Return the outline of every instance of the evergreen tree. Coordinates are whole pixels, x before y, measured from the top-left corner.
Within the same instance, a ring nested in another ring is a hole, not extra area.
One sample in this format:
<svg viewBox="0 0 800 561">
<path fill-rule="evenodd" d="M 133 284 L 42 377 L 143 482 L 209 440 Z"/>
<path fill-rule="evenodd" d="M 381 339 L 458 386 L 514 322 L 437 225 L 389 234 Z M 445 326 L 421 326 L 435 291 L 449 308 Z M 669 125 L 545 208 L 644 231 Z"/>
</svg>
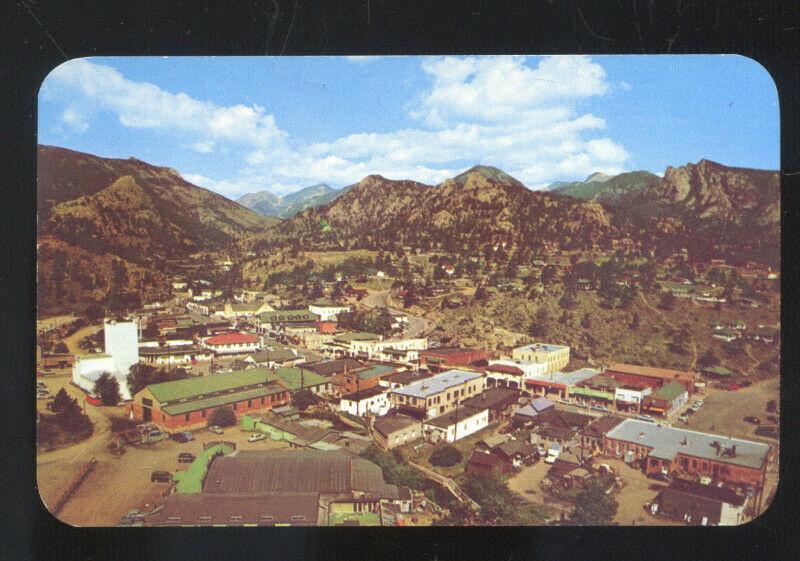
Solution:
<svg viewBox="0 0 800 561">
<path fill-rule="evenodd" d="M 607 479 L 598 479 L 590 482 L 585 489 L 578 494 L 575 501 L 575 506 L 570 516 L 571 521 L 576 525 L 597 526 L 611 525 L 618 508 L 618 503 L 611 495 L 604 492 L 610 483 Z"/>
<path fill-rule="evenodd" d="M 119 385 L 119 381 L 108 373 L 104 373 L 95 381 L 94 388 L 94 393 L 99 397 L 102 404 L 108 406 L 114 406 L 118 404 L 121 399 Z"/>
</svg>

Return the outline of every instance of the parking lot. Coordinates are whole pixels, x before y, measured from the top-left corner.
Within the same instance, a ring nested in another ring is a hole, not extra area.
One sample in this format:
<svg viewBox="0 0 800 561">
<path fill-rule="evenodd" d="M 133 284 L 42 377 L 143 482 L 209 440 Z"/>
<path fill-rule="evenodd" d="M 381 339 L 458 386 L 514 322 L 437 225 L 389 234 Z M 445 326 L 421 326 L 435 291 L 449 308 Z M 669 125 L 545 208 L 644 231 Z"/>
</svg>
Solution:
<svg viewBox="0 0 800 561">
<path fill-rule="evenodd" d="M 107 448 L 112 436 L 109 428 L 110 418 L 124 416 L 124 407 L 97 407 L 86 404 L 86 412 L 94 422 L 94 432 L 91 437 L 77 444 L 49 451 L 42 451 L 37 454 L 37 484 L 44 503 L 50 510 L 61 500 L 82 470 L 93 460 L 97 462 L 94 468 L 66 502 L 58 515 L 59 520 L 72 525 L 89 526 L 114 526 L 128 510 L 153 505 L 167 488 L 168 484 L 150 483 L 152 471 L 184 469 L 189 464 L 178 464 L 177 457 L 180 452 L 199 453 L 206 442 L 223 440 L 235 442 L 238 449 L 252 449 L 261 450 L 287 447 L 287 442 L 277 442 L 267 439 L 251 443 L 246 441 L 250 433 L 237 427 L 226 428 L 221 436 L 204 430 L 195 433 L 195 440 L 185 443 L 178 443 L 169 439 L 147 446 L 126 446 L 126 452 L 120 456 L 113 456 Z M 54 395 L 63 386 L 71 396 L 83 401 L 83 392 L 69 383 L 69 376 L 66 370 L 41 378 Z M 45 407 L 45 400 L 40 400 L 36 407 Z"/>
</svg>

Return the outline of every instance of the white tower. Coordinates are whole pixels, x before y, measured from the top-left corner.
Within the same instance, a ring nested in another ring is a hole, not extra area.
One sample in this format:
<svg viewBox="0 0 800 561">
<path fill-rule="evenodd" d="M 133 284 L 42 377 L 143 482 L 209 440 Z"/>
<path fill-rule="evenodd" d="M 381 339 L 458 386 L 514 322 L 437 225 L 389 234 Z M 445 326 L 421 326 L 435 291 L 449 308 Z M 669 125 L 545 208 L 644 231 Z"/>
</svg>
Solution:
<svg viewBox="0 0 800 561">
<path fill-rule="evenodd" d="M 132 399 L 127 384 L 127 379 L 130 367 L 139 362 L 138 341 L 138 328 L 135 321 L 118 321 L 107 318 L 104 322 L 104 338 L 105 352 L 113 357 L 115 369 L 115 376 L 119 381 L 121 397 L 125 400 Z"/>
</svg>

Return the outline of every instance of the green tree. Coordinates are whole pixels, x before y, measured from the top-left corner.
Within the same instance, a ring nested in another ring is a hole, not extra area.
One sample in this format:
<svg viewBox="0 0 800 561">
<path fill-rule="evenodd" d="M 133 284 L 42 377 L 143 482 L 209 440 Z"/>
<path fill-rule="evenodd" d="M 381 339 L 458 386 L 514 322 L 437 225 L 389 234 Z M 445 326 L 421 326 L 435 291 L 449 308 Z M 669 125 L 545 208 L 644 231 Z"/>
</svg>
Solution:
<svg viewBox="0 0 800 561">
<path fill-rule="evenodd" d="M 697 362 L 699 366 L 704 367 L 709 367 L 716 366 L 720 364 L 720 359 L 716 355 L 712 349 L 708 349 L 699 356 Z"/>
<path fill-rule="evenodd" d="M 309 407 L 319 402 L 319 398 L 314 393 L 307 389 L 303 389 L 296 392 L 292 395 L 292 404 L 300 410 L 305 411 Z"/>
<path fill-rule="evenodd" d="M 617 512 L 618 504 L 614 497 L 605 492 L 610 483 L 606 478 L 593 480 L 576 496 L 575 505 L 570 516 L 571 521 L 576 525 L 597 526 L 611 525 Z"/>
<path fill-rule="evenodd" d="M 50 405 L 50 409 L 55 413 L 58 413 L 64 410 L 72 399 L 67 393 L 63 386 L 56 394 L 53 400 Z"/>
<path fill-rule="evenodd" d="M 55 346 L 54 349 L 54 353 L 59 354 L 65 354 L 69 353 L 69 349 L 63 341 L 59 341 Z"/>
<path fill-rule="evenodd" d="M 432 465 L 442 467 L 451 467 L 462 461 L 463 455 L 461 451 L 453 445 L 448 444 L 434 450 L 429 457 L 429 463 Z"/>
<path fill-rule="evenodd" d="M 208 426 L 213 426 L 226 427 L 235 425 L 237 420 L 235 413 L 231 407 L 223 405 L 215 409 L 210 416 L 208 422 Z"/>
<path fill-rule="evenodd" d="M 106 406 L 114 406 L 118 404 L 121 399 L 120 392 L 119 381 L 108 373 L 104 373 L 95 381 L 94 388 L 94 393 L 99 397 L 102 404 Z"/>
</svg>

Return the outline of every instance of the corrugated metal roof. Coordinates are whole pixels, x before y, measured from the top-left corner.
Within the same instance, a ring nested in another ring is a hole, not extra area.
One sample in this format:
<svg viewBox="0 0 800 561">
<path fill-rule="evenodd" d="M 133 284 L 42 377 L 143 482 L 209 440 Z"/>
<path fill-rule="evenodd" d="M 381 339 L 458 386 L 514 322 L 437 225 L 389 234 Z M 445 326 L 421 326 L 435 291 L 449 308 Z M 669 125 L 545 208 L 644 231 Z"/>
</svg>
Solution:
<svg viewBox="0 0 800 561">
<path fill-rule="evenodd" d="M 651 394 L 650 398 L 656 398 L 665 400 L 671 403 L 673 402 L 681 396 L 687 393 L 685 387 L 678 382 L 671 382 L 666 384 Z"/>
<path fill-rule="evenodd" d="M 254 368 L 200 377 L 194 377 L 181 380 L 158 383 L 147 386 L 155 399 L 162 403 L 177 401 L 184 399 L 198 398 L 202 396 L 231 390 L 241 389 L 260 384 L 265 384 L 276 379 L 274 375 L 267 368 Z"/>
<path fill-rule="evenodd" d="M 761 469 L 771 447 L 767 444 L 688 430 L 632 419 L 626 419 L 606 434 L 607 438 L 638 444 L 652 449 L 650 455 L 663 459 L 673 459 L 679 453 L 754 469 Z M 721 450 L 730 449 L 736 445 L 736 455 L 724 455 Z M 718 455 L 714 442 L 720 444 L 720 452 Z"/>
<path fill-rule="evenodd" d="M 421 380 L 409 384 L 403 387 L 394 389 L 393 393 L 412 397 L 423 398 L 443 392 L 450 388 L 481 377 L 481 373 L 459 370 L 450 370 L 443 373 Z"/>
<path fill-rule="evenodd" d="M 298 367 L 280 367 L 273 371 L 274 375 L 283 382 L 292 391 L 300 389 L 301 387 L 308 387 L 328 383 L 328 378 L 320 375 L 315 372 Z"/>
<path fill-rule="evenodd" d="M 285 391 L 285 388 L 275 383 L 271 383 L 263 386 L 201 399 L 192 400 L 185 402 L 161 407 L 164 412 L 170 415 L 178 415 L 200 410 L 207 409 L 251 399 L 257 399 L 263 396 L 271 395 Z"/>
<path fill-rule="evenodd" d="M 397 486 L 387 484 L 383 479 L 381 468 L 372 462 L 337 451 L 301 449 L 295 450 L 241 451 L 231 455 L 216 458 L 211 464 L 205 482 L 204 493 L 255 493 L 312 492 L 327 494 L 362 492 L 384 498 L 396 498 L 400 495 Z"/>
</svg>

